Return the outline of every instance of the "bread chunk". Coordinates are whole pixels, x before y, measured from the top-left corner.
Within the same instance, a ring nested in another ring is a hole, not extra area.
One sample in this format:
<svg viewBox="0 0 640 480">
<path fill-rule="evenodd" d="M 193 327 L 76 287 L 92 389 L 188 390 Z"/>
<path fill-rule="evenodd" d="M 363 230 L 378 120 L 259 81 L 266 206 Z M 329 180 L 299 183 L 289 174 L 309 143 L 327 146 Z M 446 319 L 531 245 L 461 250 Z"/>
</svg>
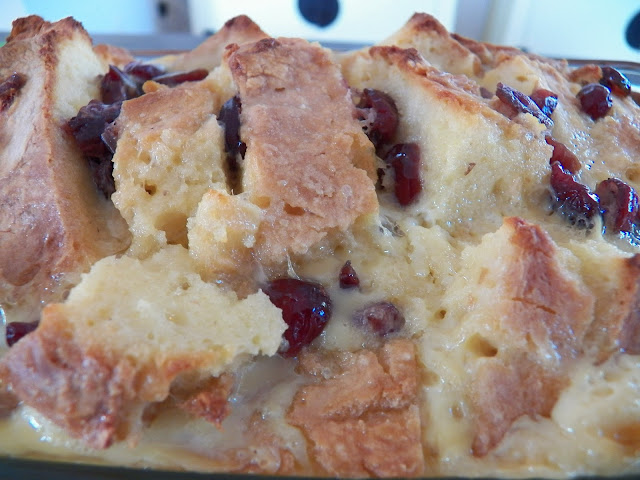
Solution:
<svg viewBox="0 0 640 480">
<path fill-rule="evenodd" d="M 415 13 L 402 28 L 380 43 L 380 45 L 394 45 L 405 49 L 412 48 L 416 49 L 427 61 L 440 70 L 454 74 L 459 74 L 474 77 L 482 74 L 482 68 L 480 60 L 475 54 L 457 41 L 435 17 L 424 13 Z"/>
<path fill-rule="evenodd" d="M 94 448 L 105 448 L 117 440 L 134 437 L 139 433 L 145 406 L 166 400 L 174 380 L 180 379 L 182 389 L 186 377 L 196 389 L 198 380 L 222 374 L 230 365 L 251 355 L 274 354 L 279 346 L 285 326 L 280 312 L 261 291 L 239 301 L 233 292 L 223 292 L 217 285 L 204 283 L 195 272 L 188 253 L 181 245 L 167 247 L 142 262 L 127 256 L 106 258 L 96 263 L 64 304 L 51 304 L 45 308 L 39 328 L 16 344 L 0 362 L 0 375 L 24 402 L 35 407 L 59 425 Z M 189 410 L 197 406 L 184 405 Z"/>
<path fill-rule="evenodd" d="M 567 371 L 582 352 L 585 336 L 594 317 L 594 298 L 577 273 L 579 264 L 569 252 L 560 250 L 549 236 L 540 227 L 512 217 L 506 218 L 502 227 L 495 233 L 486 235 L 481 244 L 463 253 L 463 267 L 448 292 L 450 300 L 465 312 L 461 324 L 467 339 L 466 347 L 470 350 L 467 369 L 471 371 L 469 398 L 473 407 L 474 439 L 471 447 L 476 455 L 484 455 L 500 441 L 515 419 L 523 415 L 548 417 L 561 389 L 567 384 Z"/>
<path fill-rule="evenodd" d="M 479 238 L 484 234 L 495 230 L 501 225 L 503 217 L 521 212 L 544 213 L 539 204 L 548 198 L 548 178 L 551 149 L 544 140 L 543 129 L 538 122 L 524 126 L 510 120 L 494 110 L 479 96 L 473 95 L 458 85 L 457 77 L 443 73 L 431 66 L 413 49 L 405 50 L 393 47 L 373 47 L 367 51 L 361 51 L 343 59 L 343 71 L 350 85 L 358 89 L 373 88 L 386 92 L 395 100 L 400 116 L 400 123 L 394 143 L 417 143 L 421 156 L 421 173 L 424 183 L 422 192 L 415 203 L 400 213 L 440 226 L 458 238 Z"/>
<path fill-rule="evenodd" d="M 116 124 L 120 135 L 113 160 L 116 191 L 111 198 L 128 223 L 133 237 L 128 253 L 141 258 L 147 256 L 167 244 L 180 244 L 187 247 L 187 219 L 194 214 L 203 194 L 212 188 L 226 190 L 226 177 L 224 171 L 223 134 L 215 115 L 220 107 L 220 98 L 203 82 L 186 83 L 173 89 L 163 88 L 124 103 Z"/>
<path fill-rule="evenodd" d="M 71 136 L 64 131 L 64 124 L 98 93 L 97 76 L 103 73 L 103 65 L 93 51 L 90 38 L 79 23 L 69 18 L 53 23 L 46 22 L 39 17 L 33 16 L 16 21 L 5 46 L 0 49 L 0 82 L 17 72 L 27 80 L 16 94 L 10 106 L 0 111 L 0 233 L 0 307 L 5 311 L 8 321 L 37 319 L 44 303 L 61 300 L 93 262 L 105 256 L 124 250 L 129 242 L 129 234 L 119 212 L 95 189 L 88 165 Z"/>
<path fill-rule="evenodd" d="M 221 64 L 227 45 L 251 43 L 269 36 L 262 31 L 258 25 L 245 15 L 240 15 L 229 20 L 216 32 L 195 48 L 190 51 L 160 60 L 160 64 L 165 64 L 169 71 L 186 71 L 203 68 L 208 70 L 212 70 Z"/>
<path fill-rule="evenodd" d="M 312 456 L 328 475 L 343 477 L 384 476 L 413 476 L 424 472 L 424 459 L 420 439 L 421 429 L 418 405 L 418 379 L 414 344 L 409 340 L 391 340 L 377 351 L 363 350 L 353 353 L 306 353 L 300 364 L 304 372 L 317 377 L 318 382 L 303 387 L 298 391 L 287 418 L 290 423 L 300 427 L 311 442 Z"/>
<path fill-rule="evenodd" d="M 374 213 L 377 209 L 374 185 L 368 174 L 373 175 L 374 162 L 373 149 L 355 118 L 355 109 L 338 68 L 324 49 L 297 39 L 266 39 L 236 49 L 229 55 L 228 62 L 242 102 L 241 137 L 246 139 L 247 150 L 243 165 L 242 185 L 252 201 L 265 209 L 265 219 L 258 234 L 258 256 L 267 260 L 282 260 L 287 251 L 302 253 L 332 230 L 346 230 L 359 216 Z"/>
</svg>

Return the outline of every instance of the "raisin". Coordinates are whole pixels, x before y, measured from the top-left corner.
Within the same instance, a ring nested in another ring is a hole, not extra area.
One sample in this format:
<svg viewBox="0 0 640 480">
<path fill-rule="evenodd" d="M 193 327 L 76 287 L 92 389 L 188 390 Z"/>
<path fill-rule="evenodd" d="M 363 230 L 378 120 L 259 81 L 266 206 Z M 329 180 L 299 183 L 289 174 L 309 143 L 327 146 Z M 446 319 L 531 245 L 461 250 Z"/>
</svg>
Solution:
<svg viewBox="0 0 640 480">
<path fill-rule="evenodd" d="M 164 70 L 152 64 L 145 64 L 139 61 L 131 62 L 124 67 L 124 72 L 129 75 L 135 79 L 137 83 L 143 83 L 154 78 L 164 74 Z"/>
<path fill-rule="evenodd" d="M 561 214 L 566 217 L 571 224 L 581 228 L 592 228 L 594 224 L 593 217 L 600 212 L 598 197 L 592 193 L 585 185 L 578 183 L 570 173 L 561 166 L 560 162 L 553 162 L 551 165 L 551 175 L 550 182 L 555 196 L 554 201 L 554 208 Z"/>
<path fill-rule="evenodd" d="M 395 144 L 385 156 L 385 161 L 393 167 L 395 178 L 395 186 L 394 193 L 400 205 L 405 206 L 414 202 L 422 190 L 421 168 L 420 147 L 414 143 Z"/>
<path fill-rule="evenodd" d="M 10 347 L 12 346 L 26 335 L 36 329 L 39 323 L 37 320 L 33 322 L 11 322 L 6 325 L 6 330 L 5 337 L 7 345 Z"/>
<path fill-rule="evenodd" d="M 553 126 L 553 122 L 538 106 L 530 97 L 502 83 L 497 83 L 496 96 L 504 103 L 512 107 L 519 113 L 528 113 L 537 118 L 539 122 L 550 128 Z"/>
<path fill-rule="evenodd" d="M 394 101 L 389 95 L 378 90 L 366 88 L 362 93 L 360 100 L 357 106 L 359 118 L 366 134 L 374 145 L 377 151 L 383 144 L 392 142 L 395 135 L 399 122 L 399 117 L 398 110 Z"/>
<path fill-rule="evenodd" d="M 553 147 L 553 152 L 549 163 L 558 162 L 562 165 L 563 168 L 573 174 L 576 174 L 581 168 L 580 160 L 562 143 L 555 140 L 551 136 L 547 135 L 545 138 L 546 143 Z"/>
<path fill-rule="evenodd" d="M 332 303 L 330 298 L 323 286 L 317 283 L 290 278 L 280 278 L 272 281 L 263 289 L 274 305 L 282 310 L 283 318 L 288 327 L 283 336 L 287 343 L 278 351 L 282 356 L 289 357 L 296 356 L 302 348 L 310 344 L 323 330 L 332 315 Z"/>
<path fill-rule="evenodd" d="M 143 93 L 140 85 L 134 81 L 131 77 L 114 65 L 110 65 L 108 71 L 102 78 L 100 89 L 102 102 L 106 104 L 111 104 L 138 97 Z"/>
<path fill-rule="evenodd" d="M 610 90 L 606 87 L 600 84 L 592 83 L 585 86 L 578 92 L 577 97 L 580 102 L 582 110 L 590 116 L 595 121 L 607 115 L 613 104 L 610 94 Z"/>
<path fill-rule="evenodd" d="M 226 162 L 226 170 L 229 184 L 235 193 L 240 187 L 240 167 L 238 161 L 238 153 L 243 159 L 246 152 L 246 145 L 239 137 L 240 124 L 241 102 L 237 95 L 224 102 L 218 115 L 218 122 L 224 128 L 225 151 L 227 153 Z"/>
<path fill-rule="evenodd" d="M 205 69 L 198 69 L 185 72 L 172 72 L 153 77 L 153 81 L 172 87 L 185 82 L 200 81 L 207 77 L 209 71 Z"/>
<path fill-rule="evenodd" d="M 623 181 L 615 178 L 610 178 L 601 182 L 597 185 L 595 193 L 598 195 L 603 216 L 603 220 L 605 229 L 614 233 L 621 233 L 619 232 L 631 233 L 635 232 L 638 215 L 639 206 L 638 197 L 634 189 Z"/>
<path fill-rule="evenodd" d="M 103 141 L 101 137 L 107 126 L 117 118 L 120 112 L 121 106 L 120 102 L 113 104 L 105 104 L 96 100 L 92 100 L 85 106 L 80 109 L 77 115 L 69 120 L 67 124 L 71 134 L 73 135 L 79 147 L 86 156 L 102 158 L 110 155 L 110 151 Z"/>
<path fill-rule="evenodd" d="M 0 113 L 10 107 L 18 93 L 26 83 L 26 77 L 22 74 L 18 73 L 14 73 L 0 83 Z"/>
<path fill-rule="evenodd" d="M 93 99 L 89 104 L 81 108 L 77 115 L 68 121 L 66 127 L 69 132 L 74 138 L 81 151 L 88 159 L 94 182 L 107 199 L 116 190 L 112 174 L 113 166 L 111 162 L 115 148 L 113 123 L 120 114 L 121 102 L 108 105 Z"/>
<path fill-rule="evenodd" d="M 551 117 L 556 108 L 558 103 L 558 99 L 557 94 L 545 89 L 537 89 L 529 96 L 534 102 L 547 117 Z"/>
<path fill-rule="evenodd" d="M 386 301 L 382 301 L 370 304 L 355 312 L 352 318 L 354 322 L 357 326 L 366 328 L 380 336 L 384 336 L 401 330 L 405 324 L 405 318 L 399 310 L 393 303 Z"/>
<path fill-rule="evenodd" d="M 628 79 L 616 69 L 605 65 L 602 69 L 602 76 L 600 83 L 609 89 L 615 95 L 623 97 L 627 96 L 631 94 L 631 85 Z"/>
<path fill-rule="evenodd" d="M 351 264 L 351 261 L 347 261 L 343 266 L 340 271 L 339 278 L 339 284 L 340 288 L 345 289 L 358 288 L 360 284 L 359 278 L 355 270 Z"/>
</svg>

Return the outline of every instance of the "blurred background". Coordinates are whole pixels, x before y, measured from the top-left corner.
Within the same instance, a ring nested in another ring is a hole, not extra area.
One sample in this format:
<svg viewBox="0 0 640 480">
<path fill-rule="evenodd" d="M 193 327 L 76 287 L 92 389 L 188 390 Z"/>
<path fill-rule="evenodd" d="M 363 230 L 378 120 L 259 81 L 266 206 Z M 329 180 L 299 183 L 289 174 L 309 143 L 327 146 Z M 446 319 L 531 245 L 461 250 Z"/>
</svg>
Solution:
<svg viewBox="0 0 640 480">
<path fill-rule="evenodd" d="M 135 50 L 176 50 L 192 48 L 207 35 L 213 33 L 228 19 L 241 13 L 247 14 L 272 36 L 296 36 L 320 41 L 333 47 L 359 46 L 381 40 L 397 29 L 417 10 L 433 14 L 450 30 L 474 39 L 517 46 L 547 56 L 579 59 L 583 58 L 640 61 L 640 0 L 433 0 L 225 0 L 110 0 L 104 3 L 81 0 L 0 0 L 0 33 L 3 39 L 10 30 L 12 19 L 29 14 L 38 14 L 51 21 L 70 15 L 81 21 L 97 42 L 113 43 Z"/>
</svg>

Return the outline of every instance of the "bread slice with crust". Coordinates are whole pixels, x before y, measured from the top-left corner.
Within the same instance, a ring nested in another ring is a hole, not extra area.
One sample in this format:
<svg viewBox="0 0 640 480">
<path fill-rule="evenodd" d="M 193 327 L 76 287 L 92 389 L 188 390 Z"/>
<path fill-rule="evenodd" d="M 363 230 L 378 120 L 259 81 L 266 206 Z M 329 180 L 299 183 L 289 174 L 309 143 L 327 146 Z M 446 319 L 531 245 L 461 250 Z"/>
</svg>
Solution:
<svg viewBox="0 0 640 480">
<path fill-rule="evenodd" d="M 0 111 L 0 234 L 0 306 L 5 312 L 8 320 L 37 320 L 42 304 L 63 299 L 70 287 L 78 281 L 80 272 L 87 271 L 92 263 L 105 256 L 124 250 L 129 242 L 129 233 L 118 211 L 95 188 L 86 162 L 71 136 L 64 131 L 64 125 L 78 110 L 98 94 L 98 76 L 104 72 L 103 62 L 93 52 L 90 38 L 79 22 L 69 18 L 53 23 L 46 22 L 36 15 L 16 21 L 4 47 L 0 51 L 0 79 L 4 80 L 15 72 L 24 77 L 25 83 L 8 105 Z"/>
</svg>

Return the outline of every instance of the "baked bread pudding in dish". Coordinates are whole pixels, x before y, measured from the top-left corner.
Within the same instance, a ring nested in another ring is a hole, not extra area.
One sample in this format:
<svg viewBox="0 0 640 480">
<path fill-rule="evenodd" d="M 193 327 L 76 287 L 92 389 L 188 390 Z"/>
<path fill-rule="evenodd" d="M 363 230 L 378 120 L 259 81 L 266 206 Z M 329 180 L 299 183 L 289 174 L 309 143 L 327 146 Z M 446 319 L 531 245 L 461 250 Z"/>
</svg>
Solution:
<svg viewBox="0 0 640 480">
<path fill-rule="evenodd" d="M 640 112 L 627 79 L 612 67 L 592 65 L 574 69 L 564 62 L 470 40 L 447 32 L 432 16 L 417 13 L 396 33 L 376 46 L 338 53 L 301 39 L 271 37 L 246 17 L 236 17 L 193 51 L 140 62 L 123 49 L 93 43 L 80 24 L 69 18 L 51 24 L 35 16 L 17 20 L 0 56 L 0 297 L 7 345 L 0 349 L 0 451 L 3 455 L 176 470 L 344 477 L 523 476 L 566 477 L 585 474 L 615 475 L 640 472 L 640 170 Z"/>
</svg>

